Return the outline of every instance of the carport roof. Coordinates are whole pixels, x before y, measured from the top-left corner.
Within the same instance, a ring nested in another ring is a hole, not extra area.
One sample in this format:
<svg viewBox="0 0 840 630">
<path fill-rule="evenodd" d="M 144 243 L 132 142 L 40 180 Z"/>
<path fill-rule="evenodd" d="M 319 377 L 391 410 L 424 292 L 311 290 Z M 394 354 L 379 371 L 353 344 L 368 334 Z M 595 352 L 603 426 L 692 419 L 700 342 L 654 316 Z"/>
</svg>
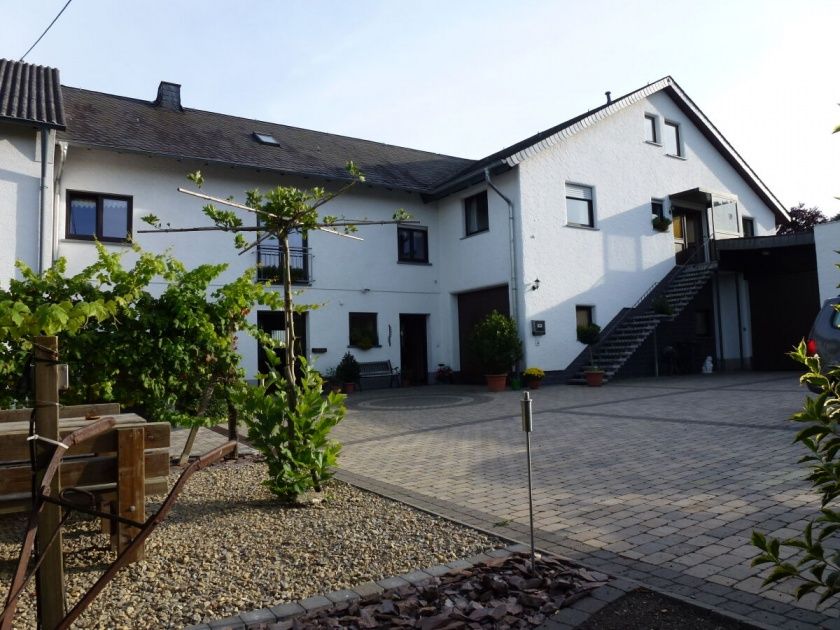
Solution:
<svg viewBox="0 0 840 630">
<path fill-rule="evenodd" d="M 727 239 L 717 241 L 717 247 L 719 251 L 728 250 L 754 250 L 758 251 L 773 248 L 814 245 L 814 237 L 813 232 L 802 232 L 789 234 Z"/>
<path fill-rule="evenodd" d="M 781 235 L 728 239 L 715 241 L 721 270 L 738 271 L 750 274 L 762 274 L 808 272 L 816 272 L 816 256 L 813 233 L 808 232 Z"/>
</svg>

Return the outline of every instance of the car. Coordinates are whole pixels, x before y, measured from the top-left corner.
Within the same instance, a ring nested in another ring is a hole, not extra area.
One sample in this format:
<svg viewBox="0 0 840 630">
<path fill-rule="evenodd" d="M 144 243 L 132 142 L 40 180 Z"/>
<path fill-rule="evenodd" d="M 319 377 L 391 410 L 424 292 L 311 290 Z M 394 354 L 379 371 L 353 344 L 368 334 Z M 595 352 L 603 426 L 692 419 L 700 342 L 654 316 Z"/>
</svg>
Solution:
<svg viewBox="0 0 840 630">
<path fill-rule="evenodd" d="M 819 355 L 823 372 L 830 367 L 840 366 L 840 311 L 836 310 L 840 302 L 840 296 L 825 301 L 817 315 L 806 342 L 806 349 L 809 356 Z M 811 391 L 817 391 L 810 385 Z"/>
</svg>

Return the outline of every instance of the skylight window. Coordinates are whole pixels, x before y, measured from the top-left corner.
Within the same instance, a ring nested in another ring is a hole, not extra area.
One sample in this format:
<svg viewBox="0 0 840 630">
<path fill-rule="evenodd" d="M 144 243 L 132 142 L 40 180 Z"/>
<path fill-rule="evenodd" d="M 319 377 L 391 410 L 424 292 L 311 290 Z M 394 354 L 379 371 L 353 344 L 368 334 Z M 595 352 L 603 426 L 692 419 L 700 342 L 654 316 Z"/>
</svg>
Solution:
<svg viewBox="0 0 840 630">
<path fill-rule="evenodd" d="M 269 133 L 254 132 L 253 135 L 256 140 L 262 144 L 279 146 L 280 143 Z"/>
</svg>

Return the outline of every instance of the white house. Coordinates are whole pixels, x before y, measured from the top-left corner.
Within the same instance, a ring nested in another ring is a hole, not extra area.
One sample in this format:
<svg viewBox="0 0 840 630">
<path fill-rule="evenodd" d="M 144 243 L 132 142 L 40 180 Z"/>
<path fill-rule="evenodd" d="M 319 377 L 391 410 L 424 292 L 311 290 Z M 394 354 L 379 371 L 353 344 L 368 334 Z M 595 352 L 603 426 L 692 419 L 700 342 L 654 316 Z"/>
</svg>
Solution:
<svg viewBox="0 0 840 630">
<path fill-rule="evenodd" d="M 411 382 L 425 382 L 441 362 L 468 376 L 477 370 L 465 342 L 472 325 L 494 307 L 512 315 L 519 325 L 527 364 L 541 367 L 560 379 L 574 375 L 583 346 L 576 340 L 576 325 L 592 321 L 605 327 L 604 358 L 616 363 L 607 373 L 644 373 L 659 365 L 664 344 L 678 354 L 681 371 L 697 371 L 705 354 L 712 354 L 718 367 L 749 366 L 752 352 L 748 277 L 737 267 L 718 266 L 718 243 L 731 238 L 773 236 L 777 224 L 789 220 L 785 208 L 671 77 L 666 77 L 478 161 L 463 159 L 183 107 L 178 84 L 162 82 L 155 100 L 134 99 L 63 86 L 50 92 L 58 115 L 27 118 L 8 103 L 46 100 L 39 83 L 24 98 L 18 90 L 23 74 L 39 72 L 58 80 L 58 71 L 16 62 L 0 62 L 0 283 L 12 276 L 14 258 L 45 264 L 64 256 L 74 270 L 94 259 L 93 239 L 124 251 L 129 237 L 151 252 L 169 249 L 187 264 L 229 262 L 227 280 L 256 265 L 268 280 L 279 255 L 271 246 L 237 257 L 228 234 L 138 234 L 140 216 L 152 213 L 176 227 L 201 223 L 200 201 L 177 192 L 188 172 L 202 169 L 207 195 L 244 197 L 245 190 L 283 185 L 336 187 L 345 180 L 344 163 L 354 160 L 368 180 L 325 208 L 325 213 L 355 218 L 389 219 L 396 208 L 405 208 L 418 224 L 363 227 L 361 243 L 314 232 L 297 244 L 292 261 L 304 301 L 324 305 L 304 316 L 305 352 L 323 369 L 334 366 L 349 349 L 361 361 L 391 360 Z M 641 326 L 619 352 L 605 342 L 621 338 L 640 321 L 657 292 L 688 302 L 669 322 Z M 241 343 L 247 369 L 259 368 L 256 342 Z M 260 325 L 272 329 L 283 326 L 272 313 L 257 313 Z M 651 226 L 656 216 L 674 220 L 663 232 Z M 47 160 L 42 173 L 40 139 L 45 136 Z M 39 204 L 40 185 L 48 198 Z"/>
</svg>

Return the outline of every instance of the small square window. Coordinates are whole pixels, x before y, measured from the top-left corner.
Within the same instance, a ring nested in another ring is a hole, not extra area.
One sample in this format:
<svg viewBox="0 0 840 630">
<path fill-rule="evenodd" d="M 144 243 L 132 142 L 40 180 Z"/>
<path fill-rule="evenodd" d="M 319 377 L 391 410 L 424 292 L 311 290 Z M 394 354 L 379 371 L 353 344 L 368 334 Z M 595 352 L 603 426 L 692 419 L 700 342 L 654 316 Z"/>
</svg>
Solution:
<svg viewBox="0 0 840 630">
<path fill-rule="evenodd" d="M 652 218 L 657 219 L 664 219 L 664 204 L 662 200 L 656 199 L 651 199 L 651 206 Z"/>
<path fill-rule="evenodd" d="M 465 232 L 467 236 L 489 230 L 488 203 L 487 191 L 483 191 L 464 199 L 465 223 Z"/>
<path fill-rule="evenodd" d="M 427 230 L 424 228 L 412 228 L 398 227 L 398 260 L 401 262 L 409 262 L 428 263 L 428 245 Z"/>
<path fill-rule="evenodd" d="M 657 118 L 653 115 L 645 115 L 645 140 L 651 143 L 658 144 L 659 142 L 657 126 Z"/>
<path fill-rule="evenodd" d="M 754 219 L 749 217 L 742 217 L 743 237 L 747 238 L 755 236 L 755 228 Z"/>
<path fill-rule="evenodd" d="M 377 313 L 353 313 L 352 311 L 349 315 L 349 345 L 355 347 L 362 349 L 368 349 L 379 345 L 377 329 Z"/>
<path fill-rule="evenodd" d="M 567 224 L 577 226 L 594 227 L 593 192 L 591 187 L 566 183 L 566 200 Z"/>
<path fill-rule="evenodd" d="M 666 121 L 665 124 L 664 143 L 666 154 L 681 157 L 683 156 L 679 125 L 677 123 Z"/>
<path fill-rule="evenodd" d="M 576 305 L 576 325 L 578 328 L 591 326 L 594 322 L 593 313 L 593 306 L 583 305 Z"/>
<path fill-rule="evenodd" d="M 67 192 L 66 238 L 97 240 L 105 242 L 125 242 L 131 239 L 132 211 L 132 197 L 97 193 Z"/>
</svg>

